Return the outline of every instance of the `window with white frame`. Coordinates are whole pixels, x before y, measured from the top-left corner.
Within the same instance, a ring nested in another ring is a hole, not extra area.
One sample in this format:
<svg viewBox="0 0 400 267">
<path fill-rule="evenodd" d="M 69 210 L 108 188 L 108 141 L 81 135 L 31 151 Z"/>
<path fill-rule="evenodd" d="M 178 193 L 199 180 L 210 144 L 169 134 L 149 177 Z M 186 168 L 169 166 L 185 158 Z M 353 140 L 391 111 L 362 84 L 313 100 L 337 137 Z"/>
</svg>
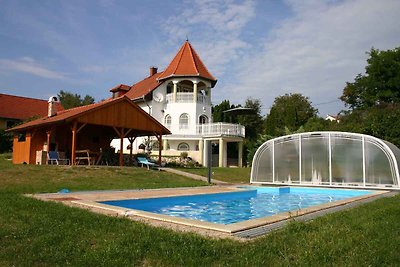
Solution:
<svg viewBox="0 0 400 267">
<path fill-rule="evenodd" d="M 188 144 L 183 142 L 184 143 L 180 143 L 178 146 L 178 151 L 189 151 L 190 149 L 189 145 Z"/>
<path fill-rule="evenodd" d="M 165 126 L 169 129 L 171 128 L 172 119 L 170 115 L 169 114 L 165 116 L 165 118 L 164 122 Z"/>
<path fill-rule="evenodd" d="M 204 124 L 208 123 L 208 117 L 205 115 L 201 115 L 199 118 L 199 122 L 200 124 Z"/>
<path fill-rule="evenodd" d="M 179 129 L 188 129 L 189 127 L 189 115 L 186 113 L 184 113 L 180 115 L 179 122 Z"/>
</svg>

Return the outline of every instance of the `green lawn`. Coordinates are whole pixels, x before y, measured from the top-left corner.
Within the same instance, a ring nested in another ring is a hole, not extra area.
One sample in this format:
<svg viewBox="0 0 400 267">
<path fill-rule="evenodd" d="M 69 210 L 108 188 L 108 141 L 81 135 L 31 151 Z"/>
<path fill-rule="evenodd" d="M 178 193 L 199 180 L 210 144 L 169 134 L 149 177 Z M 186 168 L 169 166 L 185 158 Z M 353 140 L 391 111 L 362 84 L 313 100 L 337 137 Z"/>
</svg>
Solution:
<svg viewBox="0 0 400 267">
<path fill-rule="evenodd" d="M 228 182 L 233 183 L 249 183 L 250 179 L 250 176 L 251 168 L 225 168 L 213 167 L 212 170 L 212 179 L 214 179 Z M 179 168 L 180 170 L 200 175 L 207 177 L 208 169 L 206 168 Z"/>
<path fill-rule="evenodd" d="M 137 169 L 125 169 L 109 168 L 105 169 L 63 168 L 44 166 L 13 166 L 0 155 L 0 266 L 130 266 L 134 265 L 153 266 L 319 266 L 366 266 L 399 265 L 400 258 L 400 197 L 381 199 L 354 209 L 325 216 L 308 223 L 293 222 L 287 227 L 250 242 L 239 242 L 227 239 L 217 240 L 189 233 L 180 233 L 161 228 L 157 228 L 126 219 L 105 216 L 51 202 L 44 202 L 22 196 L 21 193 L 45 192 L 54 192 L 62 188 L 77 190 L 102 189 L 144 188 L 170 186 L 185 186 L 204 185 L 204 183 L 189 180 L 162 172 Z"/>
</svg>

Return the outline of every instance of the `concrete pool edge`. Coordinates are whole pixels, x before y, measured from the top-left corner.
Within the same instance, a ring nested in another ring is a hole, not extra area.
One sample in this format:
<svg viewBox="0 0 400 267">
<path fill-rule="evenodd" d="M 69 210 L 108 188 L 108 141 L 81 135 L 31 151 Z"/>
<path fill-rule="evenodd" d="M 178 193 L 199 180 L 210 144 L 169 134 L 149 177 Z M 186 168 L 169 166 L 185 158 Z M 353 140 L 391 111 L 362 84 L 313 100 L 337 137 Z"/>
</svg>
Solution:
<svg viewBox="0 0 400 267">
<path fill-rule="evenodd" d="M 176 188 L 136 190 L 125 190 L 108 191 L 108 195 L 103 192 L 89 192 L 81 193 L 81 192 L 62 194 L 58 193 L 52 194 L 36 194 L 31 196 L 42 200 L 53 201 L 60 201 L 68 205 L 86 208 L 92 211 L 109 215 L 121 216 L 136 219 L 143 218 L 151 221 L 155 220 L 161 222 L 192 227 L 205 230 L 215 231 L 229 235 L 234 235 L 254 229 L 260 228 L 285 222 L 301 217 L 331 209 L 348 205 L 348 204 L 378 197 L 391 192 L 392 191 L 374 190 L 370 190 L 372 194 L 363 195 L 333 202 L 323 204 L 307 208 L 281 213 L 271 216 L 244 221 L 225 225 L 177 217 L 120 207 L 99 203 L 96 201 L 104 201 L 116 199 L 138 199 L 143 198 L 166 197 L 180 196 L 196 194 L 224 193 L 229 192 L 247 191 L 240 185 L 231 185 L 229 186 L 215 186 L 196 188 Z M 88 198 L 91 195 L 96 195 Z"/>
</svg>

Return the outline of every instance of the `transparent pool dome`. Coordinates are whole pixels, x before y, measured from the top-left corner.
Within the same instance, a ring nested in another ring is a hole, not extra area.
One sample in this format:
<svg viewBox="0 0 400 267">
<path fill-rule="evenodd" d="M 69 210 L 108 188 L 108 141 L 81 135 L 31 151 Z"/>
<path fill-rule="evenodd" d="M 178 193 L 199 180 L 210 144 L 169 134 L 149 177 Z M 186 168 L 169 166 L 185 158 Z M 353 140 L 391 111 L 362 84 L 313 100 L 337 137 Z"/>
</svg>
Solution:
<svg viewBox="0 0 400 267">
<path fill-rule="evenodd" d="M 400 188 L 399 166 L 400 154 L 400 149 L 393 144 L 375 137 L 361 134 L 345 132 L 307 132 L 279 137 L 263 143 L 256 152 L 253 161 L 250 182 L 256 184 L 293 184 L 323 186 L 344 187 L 380 188 Z"/>
</svg>

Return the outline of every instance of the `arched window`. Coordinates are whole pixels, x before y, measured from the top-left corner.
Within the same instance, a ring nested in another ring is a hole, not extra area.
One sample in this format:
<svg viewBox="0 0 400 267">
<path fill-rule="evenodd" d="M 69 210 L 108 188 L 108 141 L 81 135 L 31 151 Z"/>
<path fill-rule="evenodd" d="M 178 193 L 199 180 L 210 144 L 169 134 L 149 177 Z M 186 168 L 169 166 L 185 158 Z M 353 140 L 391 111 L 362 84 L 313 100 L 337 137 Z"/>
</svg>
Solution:
<svg viewBox="0 0 400 267">
<path fill-rule="evenodd" d="M 190 149 L 189 145 L 186 143 L 180 143 L 178 146 L 178 150 L 181 151 L 189 151 Z"/>
<path fill-rule="evenodd" d="M 184 113 L 180 115 L 179 122 L 179 129 L 188 129 L 189 127 L 189 115 L 186 113 Z"/>
<path fill-rule="evenodd" d="M 204 124 L 208 123 L 208 117 L 205 115 L 201 115 L 199 118 L 199 122 L 200 124 Z"/>
<path fill-rule="evenodd" d="M 172 119 L 170 115 L 169 114 L 165 116 L 165 118 L 164 123 L 167 128 L 170 129 L 172 121 Z"/>
</svg>

